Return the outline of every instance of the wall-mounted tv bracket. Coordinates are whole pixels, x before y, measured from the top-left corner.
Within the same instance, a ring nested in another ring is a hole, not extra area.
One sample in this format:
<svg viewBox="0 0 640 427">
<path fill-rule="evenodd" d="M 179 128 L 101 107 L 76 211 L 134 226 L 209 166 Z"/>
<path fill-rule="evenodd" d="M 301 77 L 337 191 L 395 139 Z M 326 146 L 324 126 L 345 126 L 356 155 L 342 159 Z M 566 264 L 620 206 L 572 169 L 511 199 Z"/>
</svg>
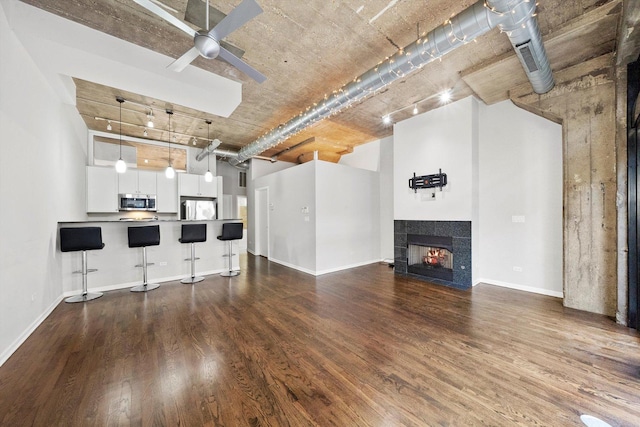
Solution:
<svg viewBox="0 0 640 427">
<path fill-rule="evenodd" d="M 413 188 L 416 193 L 417 189 L 432 188 L 439 187 L 441 192 L 443 187 L 447 185 L 447 174 L 442 172 L 439 168 L 439 173 L 430 175 L 416 176 L 415 171 L 412 178 L 409 179 L 409 188 Z"/>
</svg>

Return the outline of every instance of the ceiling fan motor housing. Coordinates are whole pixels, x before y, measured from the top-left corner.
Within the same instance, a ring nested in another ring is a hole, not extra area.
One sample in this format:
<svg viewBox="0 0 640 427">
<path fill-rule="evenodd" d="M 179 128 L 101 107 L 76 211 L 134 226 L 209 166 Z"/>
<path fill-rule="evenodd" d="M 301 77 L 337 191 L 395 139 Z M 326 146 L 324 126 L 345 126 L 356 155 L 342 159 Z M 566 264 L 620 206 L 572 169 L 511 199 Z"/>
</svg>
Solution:
<svg viewBox="0 0 640 427">
<path fill-rule="evenodd" d="M 213 38 L 208 32 L 202 31 L 198 31 L 194 37 L 194 43 L 196 48 L 199 52 L 201 56 L 209 59 L 213 59 L 217 57 L 220 51 L 220 45 L 218 41 Z"/>
</svg>

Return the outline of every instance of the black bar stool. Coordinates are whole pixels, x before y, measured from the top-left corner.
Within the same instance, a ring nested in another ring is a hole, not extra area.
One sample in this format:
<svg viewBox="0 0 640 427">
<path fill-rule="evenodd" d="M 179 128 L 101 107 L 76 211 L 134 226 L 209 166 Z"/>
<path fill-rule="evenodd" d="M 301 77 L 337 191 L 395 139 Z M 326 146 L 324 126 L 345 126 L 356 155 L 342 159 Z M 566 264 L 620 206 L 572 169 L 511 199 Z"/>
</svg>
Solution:
<svg viewBox="0 0 640 427">
<path fill-rule="evenodd" d="M 184 260 L 191 262 L 191 277 L 182 279 L 180 283 L 193 284 L 204 280 L 204 277 L 195 277 L 195 260 L 200 259 L 195 257 L 195 243 L 200 242 L 206 242 L 206 224 L 182 224 L 181 231 L 181 238 L 177 240 L 181 243 L 191 243 L 191 257 Z"/>
<path fill-rule="evenodd" d="M 229 241 L 228 250 L 228 254 L 223 256 L 228 256 L 228 270 L 219 274 L 222 276 L 229 277 L 238 275 L 241 273 L 238 271 L 234 271 L 232 267 L 232 258 L 234 254 L 232 252 L 232 243 L 234 240 L 238 240 L 242 239 L 243 235 L 243 223 L 224 223 L 222 226 L 222 235 L 216 238 L 222 241 Z"/>
<path fill-rule="evenodd" d="M 89 301 L 103 296 L 102 292 L 88 293 L 87 286 L 87 273 L 97 271 L 97 269 L 87 269 L 87 250 L 100 250 L 104 248 L 101 235 L 101 227 L 79 227 L 77 228 L 60 228 L 60 246 L 61 252 L 65 252 L 82 251 L 82 270 L 73 273 L 82 273 L 82 294 L 66 298 L 64 302 L 72 303 Z"/>
<path fill-rule="evenodd" d="M 142 247 L 143 263 L 135 267 L 143 267 L 143 284 L 131 288 L 131 292 L 144 292 L 158 288 L 159 284 L 149 284 L 147 278 L 147 267 L 150 265 L 154 265 L 154 263 L 148 263 L 147 261 L 146 246 L 156 246 L 160 244 L 160 236 L 159 225 L 152 225 L 154 226 L 131 227 L 128 228 L 128 247 L 133 248 Z"/>
</svg>

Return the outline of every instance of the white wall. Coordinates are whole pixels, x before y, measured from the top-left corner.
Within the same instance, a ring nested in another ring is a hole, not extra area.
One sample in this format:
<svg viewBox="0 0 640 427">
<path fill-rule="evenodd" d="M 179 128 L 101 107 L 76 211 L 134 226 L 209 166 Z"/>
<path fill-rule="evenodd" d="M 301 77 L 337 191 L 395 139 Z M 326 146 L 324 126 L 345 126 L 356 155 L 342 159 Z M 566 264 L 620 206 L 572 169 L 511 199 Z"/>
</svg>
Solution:
<svg viewBox="0 0 640 427">
<path fill-rule="evenodd" d="M 87 130 L 74 106 L 64 105 L 9 28 L 4 9 L 0 8 L 0 130 L 0 198 L 2 205 L 0 212 L 0 325 L 0 364 L 4 362 L 17 347 L 61 299 L 63 291 L 61 276 L 61 264 L 57 250 L 57 222 L 61 220 L 85 220 L 85 177 Z"/>
<path fill-rule="evenodd" d="M 490 107 L 471 97 L 398 123 L 394 129 L 394 219 L 423 220 L 472 220 L 473 284 L 482 282 L 555 296 L 562 296 L 562 135 L 561 126 L 518 108 L 508 100 Z M 443 193 L 431 201 L 428 190 L 419 190 L 417 196 L 408 187 L 408 180 L 414 171 L 419 175 L 436 173 L 440 167 L 447 174 L 449 182 Z M 514 217 L 524 217 L 524 222 L 512 222 Z"/>
<path fill-rule="evenodd" d="M 479 214 L 479 255 L 475 261 L 478 265 L 479 280 L 486 282 L 562 297 L 563 236 L 562 213 L 562 129 L 559 125 L 518 108 L 508 101 L 490 106 L 480 105 L 480 146 L 479 161 L 480 165 L 479 192 L 480 207 Z M 513 216 L 524 217 L 524 223 L 513 221 Z"/>
<path fill-rule="evenodd" d="M 315 179 L 316 161 L 303 164 L 261 177 L 254 181 L 254 189 L 269 187 L 269 248 L 270 260 L 311 273 L 316 272 L 316 202 Z M 303 213 L 302 208 L 308 208 L 308 213 Z"/>
<path fill-rule="evenodd" d="M 383 139 L 374 141 L 355 147 L 354 152 L 341 157 L 339 164 L 379 172 L 380 218 L 379 222 L 380 244 L 380 257 L 385 260 L 393 261 L 394 257 L 394 229 L 393 170 L 393 137 L 388 137 Z"/>
<path fill-rule="evenodd" d="M 315 186 L 316 196 L 316 275 L 360 265 L 376 262 L 380 260 L 380 204 L 379 173 L 321 161 L 316 161 L 316 182 Z"/>
<path fill-rule="evenodd" d="M 247 172 L 247 189 L 246 187 L 247 203 L 248 226 L 247 235 L 247 250 L 253 254 L 255 250 L 255 186 L 254 182 L 257 178 L 282 170 L 295 166 L 293 163 L 279 161 L 273 162 L 257 159 L 251 159 L 249 169 Z"/>
<path fill-rule="evenodd" d="M 474 98 L 470 97 L 403 121 L 394 126 L 393 159 L 394 187 L 394 218 L 406 220 L 472 220 L 473 186 L 473 134 L 474 106 L 477 102 Z M 435 200 L 431 198 L 431 191 L 420 190 L 416 193 L 407 185 L 414 172 L 418 176 L 438 173 L 439 169 L 447 175 L 448 183 L 441 194 L 438 189 Z"/>
</svg>

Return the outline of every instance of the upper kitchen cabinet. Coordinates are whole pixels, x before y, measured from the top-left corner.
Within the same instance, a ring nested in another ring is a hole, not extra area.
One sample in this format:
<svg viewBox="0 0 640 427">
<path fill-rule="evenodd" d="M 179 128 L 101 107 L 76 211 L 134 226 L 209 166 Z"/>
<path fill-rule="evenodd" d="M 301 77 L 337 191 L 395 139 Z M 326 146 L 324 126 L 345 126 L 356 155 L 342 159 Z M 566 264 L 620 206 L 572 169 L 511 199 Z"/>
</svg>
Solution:
<svg viewBox="0 0 640 427">
<path fill-rule="evenodd" d="M 214 177 L 213 182 L 206 182 L 203 175 L 193 174 L 178 174 L 179 186 L 179 195 L 182 196 L 201 197 L 214 198 L 218 196 L 218 177 Z"/>
<path fill-rule="evenodd" d="M 156 204 L 158 213 L 178 213 L 178 188 L 176 179 L 167 179 L 164 172 L 156 172 L 157 186 L 157 199 Z"/>
<path fill-rule="evenodd" d="M 144 171 L 130 169 L 122 174 L 118 174 L 118 193 L 123 194 L 157 194 L 157 189 L 156 172 Z"/>
<path fill-rule="evenodd" d="M 92 213 L 109 213 L 118 212 L 118 180 L 117 173 L 113 167 L 107 167 L 87 166 L 87 212 Z"/>
</svg>

